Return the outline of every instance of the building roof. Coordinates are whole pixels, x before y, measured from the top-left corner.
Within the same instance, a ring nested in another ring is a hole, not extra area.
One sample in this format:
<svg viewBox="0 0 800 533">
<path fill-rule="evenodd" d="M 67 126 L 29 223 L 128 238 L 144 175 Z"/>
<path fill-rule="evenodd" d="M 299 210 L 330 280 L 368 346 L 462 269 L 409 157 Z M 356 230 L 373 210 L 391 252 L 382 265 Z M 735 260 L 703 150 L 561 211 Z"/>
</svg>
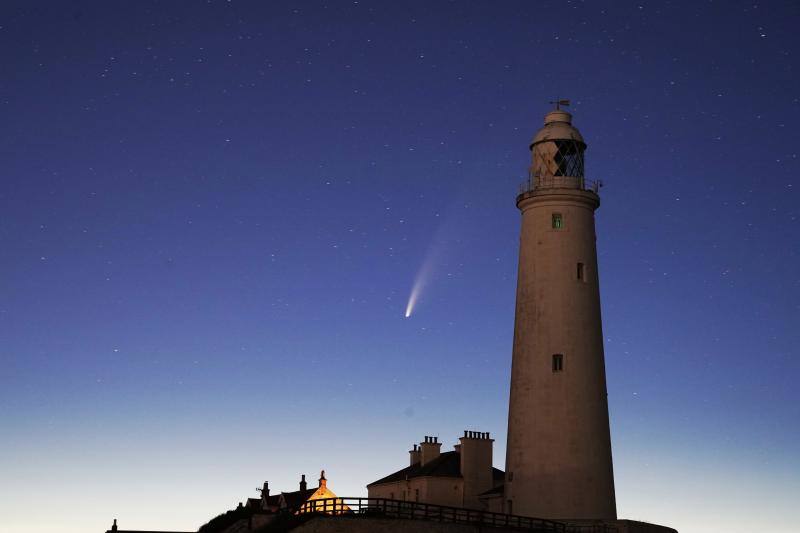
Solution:
<svg viewBox="0 0 800 533">
<path fill-rule="evenodd" d="M 319 487 L 312 488 L 309 488 L 305 490 L 301 490 L 292 492 L 282 492 L 281 495 L 283 498 L 286 506 L 291 508 L 298 507 L 304 503 L 317 491 Z"/>
<path fill-rule="evenodd" d="M 430 461 L 424 465 L 418 463 L 402 469 L 390 475 L 368 484 L 367 487 L 375 485 L 400 481 L 411 478 L 428 476 L 441 477 L 461 477 L 460 464 L 460 456 L 458 452 L 454 451 L 442 452 L 438 457 Z M 496 468 L 493 468 L 493 477 L 496 482 L 501 482 L 504 478 L 504 472 Z"/>
<path fill-rule="evenodd" d="M 262 500 L 259 498 L 248 498 L 245 504 L 245 507 L 252 508 L 260 509 Z"/>
</svg>

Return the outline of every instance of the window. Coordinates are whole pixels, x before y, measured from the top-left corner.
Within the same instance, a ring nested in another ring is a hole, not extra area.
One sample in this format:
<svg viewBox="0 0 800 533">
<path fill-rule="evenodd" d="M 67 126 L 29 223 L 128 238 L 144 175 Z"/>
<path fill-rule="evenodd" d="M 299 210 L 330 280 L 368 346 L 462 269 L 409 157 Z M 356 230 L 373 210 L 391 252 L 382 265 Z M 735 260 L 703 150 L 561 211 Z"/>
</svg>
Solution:
<svg viewBox="0 0 800 533">
<path fill-rule="evenodd" d="M 577 264 L 577 279 L 581 281 L 585 281 L 585 277 L 584 264 L 580 262 L 578 263 Z"/>
<path fill-rule="evenodd" d="M 562 229 L 563 227 L 563 218 L 561 213 L 553 213 L 552 216 L 552 228 L 555 229 Z"/>
<path fill-rule="evenodd" d="M 563 354 L 553 354 L 552 359 L 552 370 L 554 373 L 563 371 L 563 358 L 564 358 Z"/>
</svg>

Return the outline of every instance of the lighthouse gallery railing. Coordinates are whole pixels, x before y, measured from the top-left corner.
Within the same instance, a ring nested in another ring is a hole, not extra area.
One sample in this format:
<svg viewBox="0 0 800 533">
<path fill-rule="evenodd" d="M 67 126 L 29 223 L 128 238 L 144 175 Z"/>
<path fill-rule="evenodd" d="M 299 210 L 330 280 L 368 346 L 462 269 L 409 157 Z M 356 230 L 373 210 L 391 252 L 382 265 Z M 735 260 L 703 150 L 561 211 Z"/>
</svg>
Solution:
<svg viewBox="0 0 800 533">
<path fill-rule="evenodd" d="M 575 189 L 594 192 L 596 195 L 603 184 L 601 180 L 591 180 L 581 177 L 557 176 L 542 176 L 530 175 L 519 187 L 519 195 L 537 190 L 558 188 Z"/>
</svg>

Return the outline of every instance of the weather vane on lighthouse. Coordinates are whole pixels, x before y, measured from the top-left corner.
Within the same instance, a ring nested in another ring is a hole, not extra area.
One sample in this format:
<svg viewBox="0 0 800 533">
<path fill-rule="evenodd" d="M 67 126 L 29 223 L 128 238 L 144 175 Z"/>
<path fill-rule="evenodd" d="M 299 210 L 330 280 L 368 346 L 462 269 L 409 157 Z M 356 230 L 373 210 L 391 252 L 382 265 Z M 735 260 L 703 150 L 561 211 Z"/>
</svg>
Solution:
<svg viewBox="0 0 800 533">
<path fill-rule="evenodd" d="M 554 105 L 556 106 L 556 110 L 560 110 L 560 106 L 569 106 L 570 104 L 570 100 L 568 99 L 564 99 L 556 98 L 555 101 L 550 101 L 549 103 Z"/>
</svg>

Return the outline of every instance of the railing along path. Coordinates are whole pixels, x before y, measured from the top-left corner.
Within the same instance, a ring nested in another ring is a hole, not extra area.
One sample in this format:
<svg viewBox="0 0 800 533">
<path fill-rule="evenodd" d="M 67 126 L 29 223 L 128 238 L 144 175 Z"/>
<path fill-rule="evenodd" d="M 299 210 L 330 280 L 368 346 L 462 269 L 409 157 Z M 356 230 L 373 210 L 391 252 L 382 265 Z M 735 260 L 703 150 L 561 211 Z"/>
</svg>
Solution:
<svg viewBox="0 0 800 533">
<path fill-rule="evenodd" d="M 378 517 L 425 520 L 519 529 L 532 532 L 581 533 L 615 533 L 617 529 L 606 525 L 574 525 L 550 520 L 447 506 L 382 498 L 342 497 L 306 501 L 302 506 L 287 510 L 296 514 L 312 513 L 339 516 L 343 515 L 358 517 Z"/>
</svg>

